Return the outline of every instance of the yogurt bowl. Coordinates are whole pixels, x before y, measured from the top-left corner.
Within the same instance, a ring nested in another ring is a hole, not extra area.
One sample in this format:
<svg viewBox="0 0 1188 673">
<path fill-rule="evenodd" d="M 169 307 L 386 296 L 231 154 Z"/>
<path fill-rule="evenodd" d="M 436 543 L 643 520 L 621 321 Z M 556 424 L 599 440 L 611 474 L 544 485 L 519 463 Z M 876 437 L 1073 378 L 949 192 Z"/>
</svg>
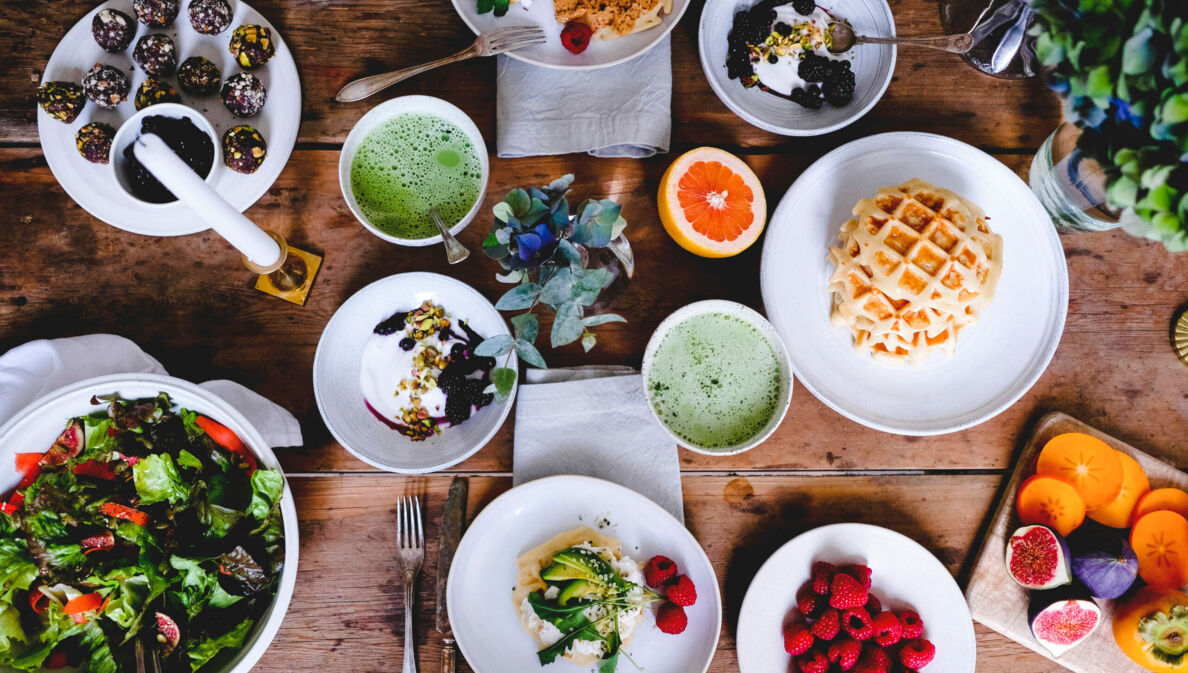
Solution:
<svg viewBox="0 0 1188 673">
<path fill-rule="evenodd" d="M 368 217 L 354 192 L 352 173 L 356 158 L 370 133 L 403 115 L 423 115 L 445 121 L 461 130 L 476 154 L 480 173 L 477 178 L 477 195 L 468 212 L 455 223 L 445 222 L 451 234 L 456 235 L 474 219 L 483 203 L 489 175 L 489 160 L 485 143 L 477 126 L 462 110 L 444 100 L 428 96 L 405 96 L 392 99 L 373 108 L 355 124 L 345 141 L 340 155 L 339 176 L 341 191 L 350 210 L 367 230 L 386 241 L 400 245 L 416 247 L 433 245 L 443 241 L 440 233 L 421 238 L 399 237 L 383 230 Z M 390 158 L 395 169 L 402 158 L 397 154 Z"/>
<path fill-rule="evenodd" d="M 662 322 L 650 338 L 643 358 L 642 371 L 645 393 L 655 418 L 674 440 L 693 451 L 709 455 L 732 455 L 751 449 L 766 440 L 779 427 L 790 405 L 793 378 L 788 354 L 776 329 L 759 313 L 739 303 L 722 300 L 706 300 L 680 308 Z"/>
</svg>

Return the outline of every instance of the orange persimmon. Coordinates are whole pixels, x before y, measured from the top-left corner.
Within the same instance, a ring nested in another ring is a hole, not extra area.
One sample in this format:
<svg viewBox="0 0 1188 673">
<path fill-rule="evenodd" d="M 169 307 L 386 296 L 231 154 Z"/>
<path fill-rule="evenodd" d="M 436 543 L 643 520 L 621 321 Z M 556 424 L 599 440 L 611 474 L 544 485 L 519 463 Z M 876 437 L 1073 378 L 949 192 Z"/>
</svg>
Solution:
<svg viewBox="0 0 1188 673">
<path fill-rule="evenodd" d="M 1157 673 L 1183 673 L 1188 667 L 1188 660 L 1181 659 L 1188 646 L 1184 638 L 1188 625 L 1182 615 L 1182 609 L 1188 606 L 1188 595 L 1174 590 L 1166 590 L 1148 586 L 1115 603 L 1113 631 L 1117 646 L 1135 663 L 1147 670 Z"/>
<path fill-rule="evenodd" d="M 1152 490 L 1139 499 L 1132 514 L 1131 525 L 1147 514 L 1156 511 L 1166 510 L 1175 512 L 1188 519 L 1188 493 L 1178 488 L 1161 488 Z"/>
<path fill-rule="evenodd" d="M 1133 520 L 1133 514 L 1139 501 L 1151 489 L 1146 473 L 1135 459 L 1124 453 L 1118 451 L 1118 456 L 1122 463 L 1123 478 L 1121 491 L 1112 502 L 1088 513 L 1090 519 L 1114 528 L 1128 528 Z"/>
<path fill-rule="evenodd" d="M 1064 536 L 1068 535 L 1082 524 L 1086 513 L 1084 502 L 1078 491 L 1070 484 L 1054 477 L 1043 475 L 1036 475 L 1029 478 L 1020 486 L 1017 497 L 1017 509 L 1022 523 L 1030 525 L 1035 524 L 1046 525 Z"/>
<path fill-rule="evenodd" d="M 1074 486 L 1082 497 L 1087 511 L 1091 511 L 1109 504 L 1117 497 L 1122 488 L 1123 470 L 1119 453 L 1102 441 L 1083 433 L 1064 433 L 1049 440 L 1040 453 L 1036 466 L 1036 474 L 1056 477 Z"/>
<path fill-rule="evenodd" d="M 1138 559 L 1138 571 L 1141 578 L 1150 585 L 1165 589 L 1173 589 L 1181 587 L 1188 582 L 1188 519 L 1175 512 L 1160 510 L 1145 515 L 1136 522 L 1131 532 L 1130 543 Z"/>
</svg>

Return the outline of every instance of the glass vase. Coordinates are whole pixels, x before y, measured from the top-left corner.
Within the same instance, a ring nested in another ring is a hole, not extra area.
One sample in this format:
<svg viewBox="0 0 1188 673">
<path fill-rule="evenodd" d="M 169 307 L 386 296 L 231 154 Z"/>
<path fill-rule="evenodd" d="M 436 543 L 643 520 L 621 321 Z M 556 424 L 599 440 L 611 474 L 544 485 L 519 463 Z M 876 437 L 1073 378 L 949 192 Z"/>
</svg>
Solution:
<svg viewBox="0 0 1188 673">
<path fill-rule="evenodd" d="M 1034 157 L 1030 167 L 1029 182 L 1031 189 L 1048 212 L 1057 228 L 1065 231 L 1076 232 L 1106 231 L 1121 226 L 1120 213 L 1109 207 L 1106 201 L 1107 173 L 1100 163 L 1080 149 L 1077 142 L 1082 131 L 1073 124 L 1064 123 L 1043 143 Z"/>
<path fill-rule="evenodd" d="M 593 315 L 608 312 L 613 304 L 627 289 L 634 271 L 634 259 L 633 252 L 628 241 L 624 235 L 620 234 L 605 247 L 589 249 L 582 245 L 576 246 L 583 258 L 586 268 L 606 268 L 612 275 L 612 281 L 603 289 L 594 303 L 586 309 L 586 314 Z"/>
</svg>

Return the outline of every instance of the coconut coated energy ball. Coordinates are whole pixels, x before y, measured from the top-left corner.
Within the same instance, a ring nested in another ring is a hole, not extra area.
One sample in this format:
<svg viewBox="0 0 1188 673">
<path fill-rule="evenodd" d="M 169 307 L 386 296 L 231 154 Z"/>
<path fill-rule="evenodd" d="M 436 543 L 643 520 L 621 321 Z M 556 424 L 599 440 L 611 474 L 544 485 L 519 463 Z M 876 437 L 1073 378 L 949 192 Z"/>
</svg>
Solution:
<svg viewBox="0 0 1188 673">
<path fill-rule="evenodd" d="M 147 74 L 157 76 L 167 76 L 173 73 L 177 64 L 177 50 L 171 38 L 162 34 L 144 35 L 138 40 L 133 52 L 133 59 Z"/>
<path fill-rule="evenodd" d="M 150 27 L 164 27 L 170 25 L 176 18 L 180 9 L 179 0 L 134 0 L 133 5 L 139 21 Z"/>
<path fill-rule="evenodd" d="M 87 99 L 104 108 L 111 109 L 127 99 L 127 95 L 130 90 L 130 81 L 126 74 L 114 67 L 102 64 L 95 64 L 91 70 L 83 77 L 82 86 Z"/>
<path fill-rule="evenodd" d="M 266 91 L 262 82 L 251 73 L 238 73 L 226 80 L 221 91 L 221 99 L 225 106 L 235 115 L 239 117 L 253 117 L 263 108 L 266 98 Z"/>
<path fill-rule="evenodd" d="M 210 35 L 219 34 L 228 28 L 233 18 L 233 10 L 227 0 L 192 0 L 189 5 L 188 11 L 191 24 L 197 32 Z"/>
<path fill-rule="evenodd" d="M 92 23 L 92 34 L 97 44 L 106 51 L 113 53 L 120 53 L 127 49 L 135 34 L 137 28 L 131 17 L 117 10 L 104 8 L 95 14 Z"/>
</svg>

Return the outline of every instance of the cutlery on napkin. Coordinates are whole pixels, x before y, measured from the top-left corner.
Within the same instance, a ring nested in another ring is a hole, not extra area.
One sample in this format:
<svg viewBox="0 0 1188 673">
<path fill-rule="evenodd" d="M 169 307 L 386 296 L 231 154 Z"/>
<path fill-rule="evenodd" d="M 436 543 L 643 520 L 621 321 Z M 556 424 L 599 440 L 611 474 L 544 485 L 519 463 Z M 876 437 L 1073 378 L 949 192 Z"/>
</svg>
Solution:
<svg viewBox="0 0 1188 673">
<path fill-rule="evenodd" d="M 517 485 L 542 477 L 563 474 L 576 474 L 612 481 L 648 497 L 683 522 L 683 500 L 676 444 L 654 418 L 644 393 L 642 376 L 632 368 L 617 366 L 593 366 L 568 369 L 527 370 L 517 396 L 513 452 L 513 483 Z"/>
<path fill-rule="evenodd" d="M 586 152 L 597 157 L 643 158 L 668 151 L 671 131 L 671 103 L 672 81 L 670 37 L 666 37 L 651 49 L 633 60 L 603 69 L 582 71 L 562 70 L 541 67 L 502 55 L 497 57 L 497 156 L 504 158 Z"/>
<path fill-rule="evenodd" d="M 0 425 L 34 400 L 59 388 L 86 379 L 109 374 L 144 373 L 167 375 L 165 368 L 131 341 L 123 337 L 109 334 L 94 334 L 77 337 L 32 341 L 12 349 L 0 356 Z M 221 398 L 242 413 L 272 447 L 301 446 L 303 442 L 299 423 L 289 411 L 243 386 L 228 380 L 212 380 L 199 385 Z"/>
</svg>

